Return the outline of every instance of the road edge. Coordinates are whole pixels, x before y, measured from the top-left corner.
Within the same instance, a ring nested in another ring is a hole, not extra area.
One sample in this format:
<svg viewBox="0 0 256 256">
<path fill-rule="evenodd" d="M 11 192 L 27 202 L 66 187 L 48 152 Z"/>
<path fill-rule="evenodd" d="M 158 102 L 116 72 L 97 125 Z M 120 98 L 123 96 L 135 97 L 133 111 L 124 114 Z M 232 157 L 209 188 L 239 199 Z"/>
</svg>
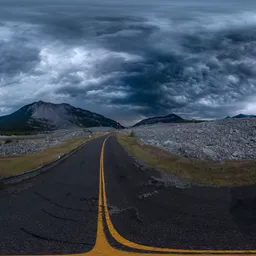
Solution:
<svg viewBox="0 0 256 256">
<path fill-rule="evenodd" d="M 84 147 L 87 143 L 87 142 L 101 137 L 106 135 L 102 135 L 95 138 L 90 139 L 85 142 L 81 145 L 67 153 L 66 153 L 59 158 L 51 162 L 44 165 L 40 166 L 35 169 L 29 170 L 21 174 L 11 176 L 3 178 L 0 179 L 0 189 L 2 189 L 6 186 L 11 184 L 15 184 L 34 177 L 39 175 L 49 170 L 58 165 L 77 152 Z"/>
</svg>

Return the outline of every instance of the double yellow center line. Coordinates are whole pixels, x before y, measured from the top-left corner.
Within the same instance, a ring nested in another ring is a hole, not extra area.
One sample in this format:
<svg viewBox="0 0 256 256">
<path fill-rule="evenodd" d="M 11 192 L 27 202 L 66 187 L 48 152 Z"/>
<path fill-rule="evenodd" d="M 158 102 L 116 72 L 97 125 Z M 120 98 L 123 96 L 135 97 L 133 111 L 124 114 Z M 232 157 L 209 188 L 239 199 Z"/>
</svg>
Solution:
<svg viewBox="0 0 256 256">
<path fill-rule="evenodd" d="M 205 255 L 226 255 L 256 255 L 256 250 L 183 250 L 167 248 L 160 248 L 143 245 L 130 241 L 121 236 L 116 230 L 111 220 L 108 208 L 107 201 L 107 197 L 105 180 L 104 169 L 104 156 L 105 146 L 108 139 L 111 135 L 104 140 L 102 145 L 100 159 L 99 187 L 98 213 L 97 226 L 96 242 L 94 248 L 90 251 L 86 253 L 76 254 L 71 254 L 65 255 L 84 256 L 145 256 L 180 255 L 196 254 Z M 111 246 L 108 241 L 106 236 L 105 231 L 109 233 L 118 243 L 126 247 L 130 248 L 130 251 L 119 250 Z M 104 223 L 106 223 L 105 227 L 106 229 L 104 231 Z M 134 252 L 131 250 L 137 250 Z"/>
<path fill-rule="evenodd" d="M 105 255 L 111 255 L 110 253 L 116 253 L 112 255 L 119 255 L 143 254 L 148 255 L 177 254 L 181 255 L 182 254 L 198 254 L 209 255 L 216 254 L 221 255 L 221 254 L 225 255 L 244 254 L 242 255 L 252 254 L 256 255 L 256 250 L 188 250 L 165 248 L 161 248 L 144 245 L 138 244 L 134 242 L 128 240 L 121 236 L 116 230 L 111 220 L 108 208 L 107 201 L 107 197 L 105 180 L 104 169 L 104 156 L 105 146 L 107 141 L 110 136 L 108 136 L 104 141 L 102 145 L 101 153 L 100 158 L 100 167 L 99 190 L 98 213 L 98 225 L 96 243 L 95 248 L 91 252 L 95 250 L 97 252 L 101 251 Z M 105 215 L 105 220 L 108 231 L 113 238 L 120 244 L 131 249 L 135 249 L 137 251 L 143 251 L 141 252 L 130 252 L 120 251 L 111 247 L 107 240 L 106 236 L 104 232 L 104 228 L 103 219 Z M 144 252 L 147 251 L 147 253 Z"/>
</svg>

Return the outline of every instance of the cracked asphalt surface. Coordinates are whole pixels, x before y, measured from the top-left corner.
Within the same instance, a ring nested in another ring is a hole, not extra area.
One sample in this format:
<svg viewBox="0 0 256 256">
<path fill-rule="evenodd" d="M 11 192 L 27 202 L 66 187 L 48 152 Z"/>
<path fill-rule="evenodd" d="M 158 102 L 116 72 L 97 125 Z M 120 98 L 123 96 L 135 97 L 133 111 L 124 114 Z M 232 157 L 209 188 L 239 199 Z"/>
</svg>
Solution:
<svg viewBox="0 0 256 256">
<path fill-rule="evenodd" d="M 256 186 L 238 188 L 191 187 L 179 188 L 161 181 L 162 177 L 160 172 L 145 167 L 141 168 L 126 152 L 117 142 L 115 137 L 111 136 L 107 141 L 105 147 L 104 163 L 107 199 L 110 216 L 115 228 L 122 236 L 131 241 L 149 246 L 188 249 L 256 249 Z M 12 185 L 0 190 L 0 254 L 38 254 L 75 253 L 88 252 L 94 247 L 96 239 L 99 179 L 100 153 L 105 136 L 88 142 L 85 147 L 54 168 L 45 173 L 16 185 Z M 114 247 L 118 246 L 110 237 L 109 241 Z"/>
<path fill-rule="evenodd" d="M 0 254 L 26 254 L 45 253 L 49 254 L 64 253 L 79 253 L 91 250 L 95 244 L 97 223 L 99 174 L 99 160 L 101 147 L 104 137 L 102 137 L 89 142 L 79 151 L 60 164 L 45 173 L 21 183 L 9 186 L 0 191 Z"/>
<path fill-rule="evenodd" d="M 105 169 L 106 189 L 110 214 L 113 223 L 117 231 L 125 238 L 136 243 L 158 247 L 186 249 L 256 249 L 256 186 L 252 186 L 236 188 L 220 188 L 197 186 L 193 186 L 182 188 L 174 187 L 172 181 L 170 185 L 164 180 L 164 176 L 158 171 L 144 167 L 140 168 L 133 158 L 126 153 L 122 146 L 117 143 L 116 138 L 112 136 L 107 141 L 106 146 L 104 164 Z"/>
</svg>

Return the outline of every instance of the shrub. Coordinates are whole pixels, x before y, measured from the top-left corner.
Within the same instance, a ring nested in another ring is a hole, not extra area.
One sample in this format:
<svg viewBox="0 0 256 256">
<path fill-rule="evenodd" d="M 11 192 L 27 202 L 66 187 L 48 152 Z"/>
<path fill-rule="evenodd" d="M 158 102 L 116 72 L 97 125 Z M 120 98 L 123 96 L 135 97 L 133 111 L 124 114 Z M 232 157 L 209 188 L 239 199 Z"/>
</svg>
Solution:
<svg viewBox="0 0 256 256">
<path fill-rule="evenodd" d="M 129 135 L 129 137 L 135 137 L 135 132 L 132 130 Z"/>
<path fill-rule="evenodd" d="M 10 139 L 8 139 L 4 141 L 4 144 L 12 143 L 13 141 Z"/>
</svg>

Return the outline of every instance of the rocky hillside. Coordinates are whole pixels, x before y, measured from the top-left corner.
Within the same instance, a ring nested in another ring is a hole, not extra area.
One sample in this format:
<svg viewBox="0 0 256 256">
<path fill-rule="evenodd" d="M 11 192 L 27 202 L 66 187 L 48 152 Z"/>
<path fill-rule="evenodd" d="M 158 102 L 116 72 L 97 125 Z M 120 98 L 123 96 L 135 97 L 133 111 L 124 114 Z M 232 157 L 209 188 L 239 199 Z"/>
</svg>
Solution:
<svg viewBox="0 0 256 256">
<path fill-rule="evenodd" d="M 240 114 L 232 117 L 233 118 L 256 118 L 256 115 L 248 115 L 244 114 Z"/>
<path fill-rule="evenodd" d="M 163 148 L 173 153 L 189 157 L 214 160 L 220 161 L 227 160 L 235 160 L 256 159 L 256 118 L 235 119 L 231 118 L 229 119 L 197 123 L 188 123 L 180 124 L 176 123 L 165 125 L 167 124 L 157 124 L 148 126 L 132 128 L 138 138 L 140 138 L 144 143 L 149 144 Z"/>
<path fill-rule="evenodd" d="M 94 127 L 98 126 L 109 127 L 117 127 L 117 122 L 100 115 L 80 108 L 76 108 L 68 104 L 59 104 L 47 103 L 42 101 L 38 101 L 20 108 L 19 110 L 9 115 L 0 117 L 0 130 L 4 131 L 13 130 L 19 131 L 30 130 L 40 131 L 43 130 L 48 130 L 65 129 L 81 127 Z"/>
<path fill-rule="evenodd" d="M 159 116 L 146 119 L 144 119 L 134 125 L 134 127 L 144 125 L 154 124 L 159 123 L 169 123 L 183 121 L 184 119 L 179 116 L 175 114 L 168 114 L 170 115 L 163 116 Z"/>
</svg>

